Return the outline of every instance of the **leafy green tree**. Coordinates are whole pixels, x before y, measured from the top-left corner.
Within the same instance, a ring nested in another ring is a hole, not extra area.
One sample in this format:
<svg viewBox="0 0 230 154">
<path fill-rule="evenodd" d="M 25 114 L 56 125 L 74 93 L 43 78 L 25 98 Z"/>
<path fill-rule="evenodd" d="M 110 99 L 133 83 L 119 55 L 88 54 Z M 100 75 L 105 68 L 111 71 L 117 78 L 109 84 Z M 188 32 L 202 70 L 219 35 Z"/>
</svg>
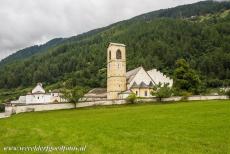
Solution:
<svg viewBox="0 0 230 154">
<path fill-rule="evenodd" d="M 67 89 L 62 90 L 63 96 L 64 98 L 68 100 L 68 102 L 72 103 L 76 103 L 75 104 L 79 102 L 79 100 L 83 97 L 86 92 L 86 89 L 81 87 L 76 87 L 72 89 L 71 90 Z"/>
<path fill-rule="evenodd" d="M 172 96 L 172 90 L 169 86 L 169 84 L 164 84 L 163 87 L 160 83 L 159 85 L 156 85 L 151 92 L 151 93 L 152 96 L 156 96 L 159 100 L 160 102 L 162 99 L 163 98 L 168 98 Z"/>
<path fill-rule="evenodd" d="M 199 92 L 200 84 L 201 86 L 201 81 L 198 74 L 191 68 L 190 67 L 188 63 L 187 63 L 185 59 L 180 59 L 176 61 L 176 68 L 174 72 L 174 87 L 179 90 L 185 91 L 192 92 L 196 94 Z"/>
</svg>

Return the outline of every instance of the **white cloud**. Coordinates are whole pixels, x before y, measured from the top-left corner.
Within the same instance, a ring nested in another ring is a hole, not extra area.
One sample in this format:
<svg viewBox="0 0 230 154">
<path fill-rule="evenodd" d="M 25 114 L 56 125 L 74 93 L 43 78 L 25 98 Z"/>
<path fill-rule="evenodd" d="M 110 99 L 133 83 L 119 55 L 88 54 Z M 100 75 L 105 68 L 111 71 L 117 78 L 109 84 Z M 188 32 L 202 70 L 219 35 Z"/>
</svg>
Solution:
<svg viewBox="0 0 230 154">
<path fill-rule="evenodd" d="M 90 30 L 108 25 L 118 21 L 130 18 L 137 15 L 159 9 L 173 7 L 179 5 L 196 2 L 199 0 L 127 0 L 0 0 L 0 59 L 1 59 L 14 52 L 19 49 L 39 43 L 43 43 L 53 38 L 60 37 L 66 37 L 76 35 Z"/>
</svg>

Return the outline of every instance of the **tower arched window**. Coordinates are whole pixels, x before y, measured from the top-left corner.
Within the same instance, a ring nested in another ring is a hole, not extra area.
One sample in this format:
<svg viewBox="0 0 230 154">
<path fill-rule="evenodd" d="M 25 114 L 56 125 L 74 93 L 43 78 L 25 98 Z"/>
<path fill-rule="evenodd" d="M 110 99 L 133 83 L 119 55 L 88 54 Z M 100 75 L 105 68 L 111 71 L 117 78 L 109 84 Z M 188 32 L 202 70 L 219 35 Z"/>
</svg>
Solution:
<svg viewBox="0 0 230 154">
<path fill-rule="evenodd" d="M 120 50 L 118 49 L 116 53 L 116 59 L 122 59 L 122 55 Z"/>
<path fill-rule="evenodd" d="M 109 58 L 111 61 L 111 51 L 109 51 Z"/>
</svg>

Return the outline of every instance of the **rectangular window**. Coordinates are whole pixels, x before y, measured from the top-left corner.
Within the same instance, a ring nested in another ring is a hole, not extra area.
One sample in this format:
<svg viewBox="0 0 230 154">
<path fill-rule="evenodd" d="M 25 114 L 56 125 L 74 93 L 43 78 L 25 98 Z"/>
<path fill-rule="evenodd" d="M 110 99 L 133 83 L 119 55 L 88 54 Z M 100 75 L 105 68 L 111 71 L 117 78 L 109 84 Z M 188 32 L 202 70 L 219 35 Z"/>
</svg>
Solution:
<svg viewBox="0 0 230 154">
<path fill-rule="evenodd" d="M 145 92 L 145 96 L 148 96 L 148 92 L 146 90 Z"/>
</svg>

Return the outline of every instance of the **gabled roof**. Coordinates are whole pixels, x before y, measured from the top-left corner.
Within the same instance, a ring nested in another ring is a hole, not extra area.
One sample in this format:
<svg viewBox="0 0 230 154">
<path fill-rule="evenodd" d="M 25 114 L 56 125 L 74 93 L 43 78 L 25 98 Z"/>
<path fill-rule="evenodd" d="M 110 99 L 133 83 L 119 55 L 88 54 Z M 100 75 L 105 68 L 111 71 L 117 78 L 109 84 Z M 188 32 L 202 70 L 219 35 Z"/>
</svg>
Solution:
<svg viewBox="0 0 230 154">
<path fill-rule="evenodd" d="M 132 88 L 139 88 L 139 87 L 135 81 L 131 87 Z"/>
<path fill-rule="evenodd" d="M 142 82 L 138 85 L 135 81 L 131 87 L 131 89 L 134 88 L 151 88 L 151 86 L 146 84 L 143 82 Z"/>
<path fill-rule="evenodd" d="M 103 94 L 107 92 L 107 89 L 105 88 L 95 88 L 91 90 L 87 93 L 96 94 Z"/>
<path fill-rule="evenodd" d="M 42 83 L 37 83 L 37 86 L 32 90 L 32 94 L 44 94 L 45 92 L 44 88 L 42 87 Z"/>
<path fill-rule="evenodd" d="M 120 94 L 131 94 L 133 92 L 130 90 L 126 90 L 128 91 L 121 92 Z"/>
<path fill-rule="evenodd" d="M 91 90 L 86 94 L 83 96 L 86 98 L 103 98 L 107 96 L 107 89 L 103 88 L 96 88 Z"/>
<path fill-rule="evenodd" d="M 150 82 L 149 87 L 153 87 L 154 86 L 153 82 Z"/>
<path fill-rule="evenodd" d="M 127 82 L 130 83 L 135 76 L 143 67 L 139 67 L 137 68 L 127 72 L 126 75 Z"/>
<path fill-rule="evenodd" d="M 138 86 L 141 88 L 147 88 L 150 87 L 143 82 L 140 82 L 142 83 Z"/>
<path fill-rule="evenodd" d="M 170 84 L 170 88 L 173 84 L 173 79 L 172 79 L 169 77 L 168 77 L 164 74 L 156 69 L 151 69 L 153 70 L 147 71 L 148 74 L 154 82 L 155 84 L 164 83 L 162 84 L 168 83 Z"/>
</svg>

